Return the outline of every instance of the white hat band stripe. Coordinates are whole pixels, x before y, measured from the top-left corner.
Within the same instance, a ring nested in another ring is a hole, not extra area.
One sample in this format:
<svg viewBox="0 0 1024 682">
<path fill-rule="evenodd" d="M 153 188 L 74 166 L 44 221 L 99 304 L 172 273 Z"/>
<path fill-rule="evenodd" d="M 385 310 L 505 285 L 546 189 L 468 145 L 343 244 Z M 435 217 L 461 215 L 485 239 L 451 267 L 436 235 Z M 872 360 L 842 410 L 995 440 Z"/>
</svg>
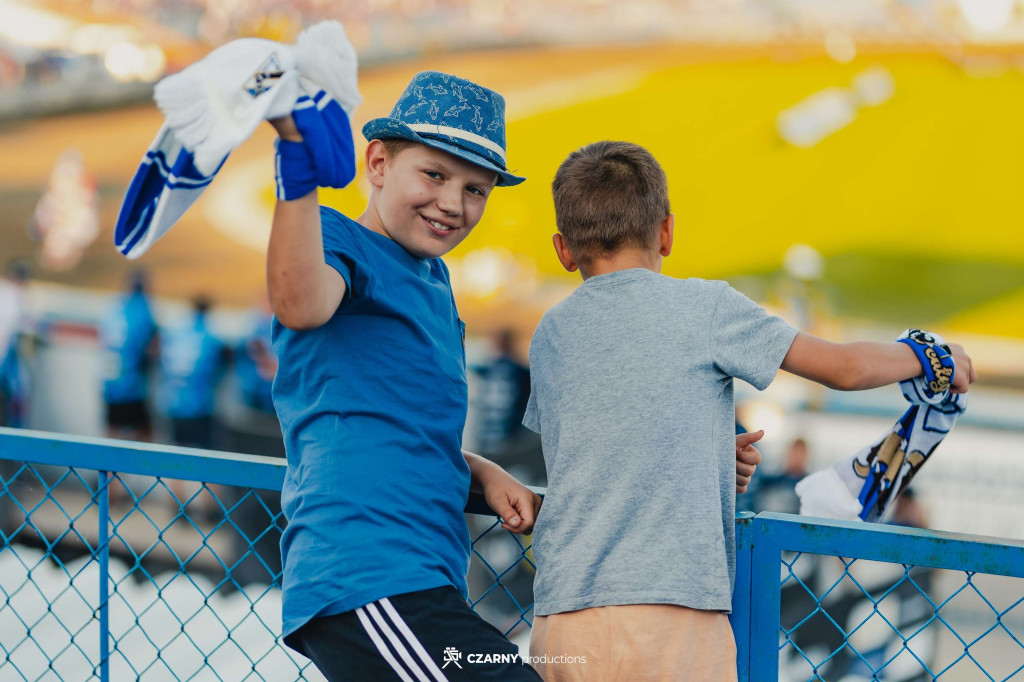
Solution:
<svg viewBox="0 0 1024 682">
<path fill-rule="evenodd" d="M 495 153 L 501 158 L 503 164 L 506 163 L 505 151 L 497 144 L 485 137 L 457 128 L 432 124 L 406 124 L 410 129 L 418 133 L 429 133 L 448 136 L 474 143 Z"/>
</svg>

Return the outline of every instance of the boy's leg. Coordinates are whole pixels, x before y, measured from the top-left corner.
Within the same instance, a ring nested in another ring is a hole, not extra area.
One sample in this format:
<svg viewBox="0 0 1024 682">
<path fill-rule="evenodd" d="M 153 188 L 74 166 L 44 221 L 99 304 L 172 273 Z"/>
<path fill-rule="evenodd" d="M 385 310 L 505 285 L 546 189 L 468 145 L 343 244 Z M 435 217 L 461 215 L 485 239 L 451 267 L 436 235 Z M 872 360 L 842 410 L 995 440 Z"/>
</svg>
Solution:
<svg viewBox="0 0 1024 682">
<path fill-rule="evenodd" d="M 496 629 L 474 613 L 453 587 L 443 587 L 382 599 L 350 612 L 314 619 L 296 634 L 306 653 L 330 682 L 377 680 L 399 680 L 406 682 L 481 681 L 510 682 L 540 682 L 537 673 L 517 657 L 517 648 Z"/>
<path fill-rule="evenodd" d="M 539 660 L 537 667 L 545 682 L 571 682 L 597 680 L 604 682 L 652 682 L 664 680 L 686 680 L 694 682 L 726 682 L 737 679 L 735 640 L 726 615 L 718 612 L 696 610 L 674 605 L 651 604 L 599 607 L 535 618 L 531 642 L 531 659 Z"/>
</svg>

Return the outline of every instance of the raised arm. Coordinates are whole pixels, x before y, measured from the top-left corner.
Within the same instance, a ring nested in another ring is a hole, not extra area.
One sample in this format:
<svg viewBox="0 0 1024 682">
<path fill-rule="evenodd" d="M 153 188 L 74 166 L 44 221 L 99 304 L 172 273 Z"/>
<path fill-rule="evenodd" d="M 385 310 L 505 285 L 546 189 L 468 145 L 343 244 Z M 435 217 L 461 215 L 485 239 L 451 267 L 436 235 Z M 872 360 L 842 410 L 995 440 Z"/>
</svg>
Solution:
<svg viewBox="0 0 1024 682">
<path fill-rule="evenodd" d="M 804 332 L 798 332 L 781 366 L 783 370 L 838 390 L 861 390 L 883 386 L 915 377 L 922 373 L 922 368 L 913 351 L 903 343 L 862 342 L 833 343 Z M 965 393 L 976 377 L 971 359 L 958 344 L 950 344 L 956 369 L 951 390 L 955 393 Z"/>
<path fill-rule="evenodd" d="M 267 254 L 267 281 L 269 298 L 273 312 L 285 327 L 298 330 L 317 328 L 329 320 L 341 303 L 346 290 L 345 279 L 324 260 L 318 195 L 315 189 L 305 196 L 289 201 L 279 199 L 276 204 Z M 302 138 L 291 116 L 270 121 L 283 140 L 301 142 Z"/>
</svg>

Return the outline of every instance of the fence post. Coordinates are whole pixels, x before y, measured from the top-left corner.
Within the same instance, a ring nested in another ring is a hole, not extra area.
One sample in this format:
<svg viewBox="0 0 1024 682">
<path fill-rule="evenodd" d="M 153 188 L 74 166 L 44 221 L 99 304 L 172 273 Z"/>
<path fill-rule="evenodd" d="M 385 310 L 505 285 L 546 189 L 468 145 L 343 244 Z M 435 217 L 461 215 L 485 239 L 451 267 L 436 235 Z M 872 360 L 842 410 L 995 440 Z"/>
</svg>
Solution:
<svg viewBox="0 0 1024 682">
<path fill-rule="evenodd" d="M 736 571 L 730 620 L 736 643 L 738 680 L 742 682 L 747 682 L 751 679 L 750 670 L 751 573 L 751 558 L 754 514 L 750 512 L 738 512 L 736 519 Z"/>
<path fill-rule="evenodd" d="M 752 520 L 752 535 L 750 598 L 751 605 L 749 663 L 751 680 L 762 681 L 778 680 L 779 656 L 779 633 L 781 614 L 781 549 L 774 535 L 773 521 L 759 515 Z"/>
<path fill-rule="evenodd" d="M 109 493 L 110 477 L 108 471 L 99 471 L 98 487 L 99 499 L 98 542 L 97 549 L 99 565 L 99 640 L 100 678 L 101 682 L 109 682 L 109 521 Z"/>
</svg>

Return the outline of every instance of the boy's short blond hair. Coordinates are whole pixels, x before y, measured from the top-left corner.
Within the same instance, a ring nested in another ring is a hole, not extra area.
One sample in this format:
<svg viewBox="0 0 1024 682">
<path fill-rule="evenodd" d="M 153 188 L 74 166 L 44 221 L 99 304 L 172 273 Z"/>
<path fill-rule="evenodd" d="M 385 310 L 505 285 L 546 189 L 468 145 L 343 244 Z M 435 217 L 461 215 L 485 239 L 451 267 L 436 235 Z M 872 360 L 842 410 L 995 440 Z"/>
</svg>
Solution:
<svg viewBox="0 0 1024 682">
<path fill-rule="evenodd" d="M 557 226 L 577 262 L 584 264 L 628 247 L 646 249 L 657 248 L 660 225 L 670 213 L 666 174 L 657 161 L 644 147 L 626 142 L 605 141 L 590 144 L 570 154 L 558 169 L 552 185 Z"/>
<path fill-rule="evenodd" d="M 387 138 L 381 140 L 389 161 L 394 159 L 400 153 L 406 149 L 415 146 L 420 143 L 409 140 L 398 138 Z"/>
</svg>

